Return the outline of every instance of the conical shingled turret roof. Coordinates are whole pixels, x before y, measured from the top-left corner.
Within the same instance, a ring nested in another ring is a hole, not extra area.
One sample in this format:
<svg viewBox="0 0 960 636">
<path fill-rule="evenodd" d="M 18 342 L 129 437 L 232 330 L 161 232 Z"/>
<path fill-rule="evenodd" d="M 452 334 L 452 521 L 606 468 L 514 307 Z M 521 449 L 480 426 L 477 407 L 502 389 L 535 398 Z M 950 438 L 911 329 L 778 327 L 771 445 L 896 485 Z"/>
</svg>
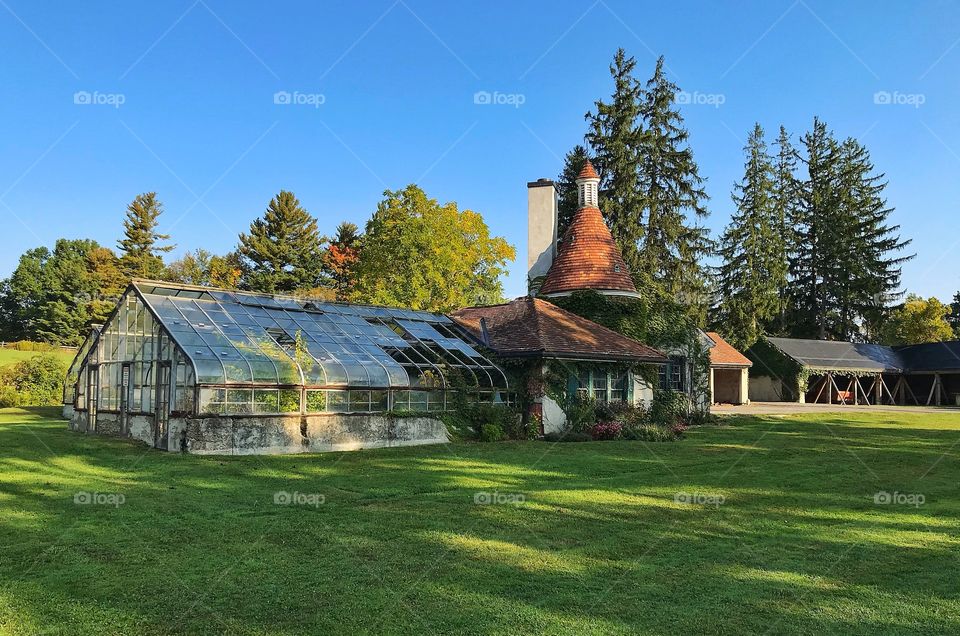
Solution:
<svg viewBox="0 0 960 636">
<path fill-rule="evenodd" d="M 604 220 L 600 208 L 590 205 L 584 205 L 584 201 L 596 200 L 596 192 L 584 194 L 581 187 L 581 207 L 575 214 L 565 233 L 556 258 L 549 269 L 539 293 L 544 296 L 569 294 L 574 291 L 590 289 L 602 293 L 638 296 L 637 291 L 623 258 L 621 252 Z M 588 160 L 576 181 L 580 187 L 582 181 L 599 179 L 592 165 Z M 595 184 L 586 183 L 587 187 L 597 188 Z"/>
</svg>

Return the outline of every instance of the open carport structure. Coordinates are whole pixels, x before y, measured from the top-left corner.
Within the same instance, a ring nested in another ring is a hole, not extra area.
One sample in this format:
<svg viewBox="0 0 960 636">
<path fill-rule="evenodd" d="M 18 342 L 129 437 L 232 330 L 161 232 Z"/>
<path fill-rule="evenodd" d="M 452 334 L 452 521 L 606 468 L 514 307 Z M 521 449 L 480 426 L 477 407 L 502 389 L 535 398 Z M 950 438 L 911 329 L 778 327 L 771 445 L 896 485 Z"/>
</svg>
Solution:
<svg viewBox="0 0 960 636">
<path fill-rule="evenodd" d="M 960 395 L 960 342 L 935 343 L 894 347 L 873 344 L 770 337 L 757 342 L 747 353 L 753 362 L 750 385 L 751 399 L 765 401 L 788 401 L 833 404 L 875 405 L 884 404 L 944 405 L 957 403 Z"/>
</svg>

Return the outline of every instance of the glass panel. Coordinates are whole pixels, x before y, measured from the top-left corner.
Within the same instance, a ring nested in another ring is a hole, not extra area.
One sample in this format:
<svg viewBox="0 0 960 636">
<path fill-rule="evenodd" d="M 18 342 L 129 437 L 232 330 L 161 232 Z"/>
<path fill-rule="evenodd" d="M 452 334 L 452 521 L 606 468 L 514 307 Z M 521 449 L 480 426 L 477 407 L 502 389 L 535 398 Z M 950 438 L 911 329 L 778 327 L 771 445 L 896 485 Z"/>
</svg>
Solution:
<svg viewBox="0 0 960 636">
<path fill-rule="evenodd" d="M 326 391 L 318 390 L 306 391 L 306 413 L 321 413 L 327 411 L 327 400 Z"/>
<path fill-rule="evenodd" d="M 349 398 L 349 407 L 351 412 L 366 412 L 370 411 L 370 391 L 350 391 Z"/>
<path fill-rule="evenodd" d="M 348 392 L 344 390 L 331 390 L 327 392 L 327 410 L 333 412 L 346 412 L 348 409 Z"/>
<path fill-rule="evenodd" d="M 301 394 L 299 390 L 279 390 L 280 413 L 300 413 L 300 396 Z"/>
<path fill-rule="evenodd" d="M 279 413 L 278 391 L 274 389 L 266 390 L 254 390 L 254 401 L 253 408 L 256 413 Z"/>
</svg>

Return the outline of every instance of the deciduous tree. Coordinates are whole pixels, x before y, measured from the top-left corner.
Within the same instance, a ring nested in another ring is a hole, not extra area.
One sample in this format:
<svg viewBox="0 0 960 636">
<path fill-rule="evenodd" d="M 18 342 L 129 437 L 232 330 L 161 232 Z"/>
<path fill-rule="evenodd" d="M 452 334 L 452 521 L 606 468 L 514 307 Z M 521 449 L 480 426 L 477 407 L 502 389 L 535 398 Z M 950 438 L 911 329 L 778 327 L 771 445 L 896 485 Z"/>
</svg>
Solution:
<svg viewBox="0 0 960 636">
<path fill-rule="evenodd" d="M 902 306 L 892 311 L 885 325 L 884 332 L 884 341 L 890 345 L 928 343 L 949 340 L 953 337 L 953 331 L 947 320 L 952 308 L 933 297 L 926 299 L 911 293 Z"/>
<path fill-rule="evenodd" d="M 452 202 L 441 205 L 413 184 L 401 190 L 387 192 L 367 225 L 357 270 L 357 301 L 443 312 L 451 311 L 465 306 L 499 302 L 502 298 L 501 276 L 505 273 L 507 263 L 515 257 L 515 248 L 501 237 L 491 237 L 489 229 L 480 214 L 469 210 L 461 210 Z"/>
</svg>

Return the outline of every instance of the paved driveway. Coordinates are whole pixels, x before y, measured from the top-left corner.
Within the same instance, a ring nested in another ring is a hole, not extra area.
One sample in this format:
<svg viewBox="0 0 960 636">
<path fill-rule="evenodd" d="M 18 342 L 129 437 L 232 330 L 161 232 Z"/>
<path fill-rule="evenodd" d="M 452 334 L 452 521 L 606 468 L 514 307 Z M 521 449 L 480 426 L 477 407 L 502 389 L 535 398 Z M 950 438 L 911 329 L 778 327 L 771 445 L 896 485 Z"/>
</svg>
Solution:
<svg viewBox="0 0 960 636">
<path fill-rule="evenodd" d="M 833 413 L 855 411 L 878 412 L 886 411 L 932 413 L 941 413 L 945 411 L 960 412 L 960 408 L 956 407 L 897 406 L 883 405 L 876 406 L 862 405 L 837 405 L 783 402 L 753 402 L 749 405 L 742 406 L 726 405 L 713 405 L 710 412 L 719 415 L 773 415 L 780 414 L 784 415 L 817 412 L 829 412 Z"/>
</svg>

